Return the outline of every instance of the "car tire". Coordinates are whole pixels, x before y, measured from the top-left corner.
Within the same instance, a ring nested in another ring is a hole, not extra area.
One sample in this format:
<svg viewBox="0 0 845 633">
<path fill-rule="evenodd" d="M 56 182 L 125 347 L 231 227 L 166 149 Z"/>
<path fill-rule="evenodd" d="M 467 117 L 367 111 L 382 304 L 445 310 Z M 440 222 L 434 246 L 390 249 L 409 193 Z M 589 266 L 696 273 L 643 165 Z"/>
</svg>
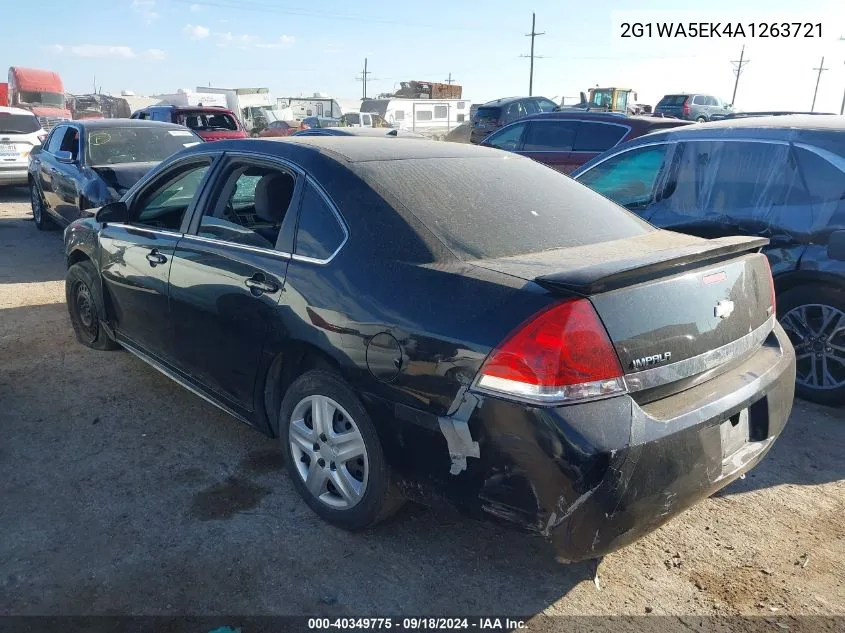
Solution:
<svg viewBox="0 0 845 633">
<path fill-rule="evenodd" d="M 93 264 L 89 261 L 83 261 L 72 265 L 68 270 L 66 277 L 66 299 L 71 321 L 77 340 L 88 347 L 99 350 L 111 350 L 118 349 L 119 345 L 113 340 L 101 324 L 105 317 L 104 305 L 97 272 Z"/>
<path fill-rule="evenodd" d="M 306 372 L 290 385 L 280 406 L 279 436 L 286 466 L 297 492 L 315 513 L 327 522 L 350 531 L 363 530 L 391 516 L 403 505 L 404 499 L 396 489 L 375 427 L 357 395 L 337 373 L 320 369 Z M 360 456 L 345 460 L 342 454 L 354 455 L 363 448 Z"/>
<path fill-rule="evenodd" d="M 43 198 L 39 188 L 34 181 L 30 181 L 29 185 L 30 191 L 30 200 L 33 217 L 36 228 L 43 231 L 57 228 L 56 225 L 45 210 Z"/>
<path fill-rule="evenodd" d="M 780 294 L 777 299 L 777 309 L 780 322 L 795 347 L 797 371 L 796 378 L 796 394 L 801 398 L 825 405 L 840 405 L 845 403 L 845 289 L 825 284 L 810 284 L 795 287 Z"/>
<path fill-rule="evenodd" d="M 707 118 L 703 116 L 700 116 L 696 118 L 696 122 L 702 123 L 707 122 Z"/>
</svg>

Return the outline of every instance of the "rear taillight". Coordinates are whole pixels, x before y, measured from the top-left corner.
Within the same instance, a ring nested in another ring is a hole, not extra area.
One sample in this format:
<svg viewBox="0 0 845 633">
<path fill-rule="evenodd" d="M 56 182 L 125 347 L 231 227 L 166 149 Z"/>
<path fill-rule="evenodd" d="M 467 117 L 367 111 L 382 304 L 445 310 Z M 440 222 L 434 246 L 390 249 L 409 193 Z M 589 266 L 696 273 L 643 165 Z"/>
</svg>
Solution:
<svg viewBox="0 0 845 633">
<path fill-rule="evenodd" d="M 558 304 L 537 314 L 511 334 L 491 353 L 482 366 L 473 386 L 479 391 L 539 404 L 552 404 L 604 397 L 624 392 L 626 388 L 618 358 L 605 330 L 590 302 L 585 299 L 573 299 Z"/>
<path fill-rule="evenodd" d="M 687 101 L 683 103 L 682 111 L 683 115 L 689 115 L 690 113 L 690 106 L 688 101 Z"/>
</svg>

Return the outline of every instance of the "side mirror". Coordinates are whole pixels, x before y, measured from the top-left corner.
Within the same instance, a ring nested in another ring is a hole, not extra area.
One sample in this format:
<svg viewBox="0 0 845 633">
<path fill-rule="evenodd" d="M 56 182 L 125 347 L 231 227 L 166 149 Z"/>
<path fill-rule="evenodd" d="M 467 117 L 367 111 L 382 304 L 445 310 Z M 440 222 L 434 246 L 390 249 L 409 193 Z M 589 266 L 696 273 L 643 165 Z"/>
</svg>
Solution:
<svg viewBox="0 0 845 633">
<path fill-rule="evenodd" d="M 105 205 L 99 208 L 95 215 L 95 220 L 102 225 L 109 223 L 125 223 L 128 219 L 128 209 L 125 203 L 121 201 L 116 201 Z"/>
<path fill-rule="evenodd" d="M 56 161 L 63 163 L 74 163 L 73 154 L 69 151 L 58 151 L 55 155 Z"/>
</svg>

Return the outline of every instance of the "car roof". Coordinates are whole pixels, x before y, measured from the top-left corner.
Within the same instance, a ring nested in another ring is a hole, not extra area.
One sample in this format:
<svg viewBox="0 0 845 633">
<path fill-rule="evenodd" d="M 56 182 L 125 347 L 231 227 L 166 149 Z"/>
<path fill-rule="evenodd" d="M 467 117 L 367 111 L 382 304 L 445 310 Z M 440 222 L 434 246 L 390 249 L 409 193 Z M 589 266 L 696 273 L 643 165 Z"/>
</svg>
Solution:
<svg viewBox="0 0 845 633">
<path fill-rule="evenodd" d="M 733 135 L 749 137 L 759 136 L 766 137 L 782 137 L 802 131 L 830 131 L 841 132 L 845 131 L 845 116 L 837 115 L 782 115 L 725 119 L 711 122 L 673 128 L 669 130 L 656 132 L 649 135 L 650 140 L 657 137 L 692 138 L 699 136 L 728 136 Z"/>
<path fill-rule="evenodd" d="M 596 121 L 621 125 L 625 125 L 639 129 L 650 128 L 678 127 L 692 124 L 693 122 L 677 119 L 647 116 L 630 116 L 618 113 L 590 111 L 567 110 L 552 112 L 531 114 L 520 118 L 508 125 L 528 120 L 583 120 Z"/>
<path fill-rule="evenodd" d="M 36 116 L 30 111 L 25 109 L 12 107 L 0 106 L 0 113 L 12 114 L 17 115 L 25 115 Z"/>
<path fill-rule="evenodd" d="M 297 137 L 308 136 L 330 135 L 341 136 L 348 136 L 398 138 L 426 138 L 421 135 L 401 130 L 390 128 L 350 127 L 332 127 L 330 128 L 319 128 L 299 131 L 293 135 Z"/>
<path fill-rule="evenodd" d="M 58 124 L 72 123 L 86 129 L 101 129 L 133 127 L 144 127 L 148 128 L 155 127 L 166 129 L 183 130 L 188 129 L 183 126 L 172 123 L 146 120 L 132 119 L 85 119 L 63 122 Z"/>
<path fill-rule="evenodd" d="M 356 137 L 343 135 L 295 136 L 285 137 L 265 137 L 250 139 L 217 141 L 213 144 L 214 150 L 247 151 L 278 156 L 296 158 L 296 154 L 301 152 L 303 159 L 306 153 L 319 153 L 338 162 L 349 163 L 396 160 L 445 158 L 456 158 L 463 159 L 491 157 L 501 157 L 503 153 L 499 150 L 460 143 L 451 143 L 421 139 L 408 139 L 407 143 L 400 138 Z M 188 152 L 202 151 L 202 145 L 191 147 Z"/>
<path fill-rule="evenodd" d="M 517 96 L 515 97 L 506 97 L 493 100 L 487 102 L 480 105 L 479 104 L 479 108 L 484 107 L 495 107 L 499 106 L 508 105 L 514 102 L 526 99 L 533 98 L 538 98 L 540 97 Z"/>
</svg>

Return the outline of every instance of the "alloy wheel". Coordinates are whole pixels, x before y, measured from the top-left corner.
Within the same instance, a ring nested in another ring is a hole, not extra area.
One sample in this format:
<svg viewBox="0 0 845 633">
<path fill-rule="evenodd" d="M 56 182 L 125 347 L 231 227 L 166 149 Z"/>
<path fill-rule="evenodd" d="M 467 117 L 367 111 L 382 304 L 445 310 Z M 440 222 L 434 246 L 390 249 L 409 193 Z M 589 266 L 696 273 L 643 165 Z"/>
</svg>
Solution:
<svg viewBox="0 0 845 633">
<path fill-rule="evenodd" d="M 331 508 L 338 510 L 349 510 L 361 500 L 366 490 L 369 472 L 369 465 L 366 447 L 358 426 L 346 410 L 331 398 L 319 395 L 313 395 L 302 399 L 293 410 L 288 433 L 291 452 L 298 473 L 310 493 L 317 499 Z"/>
<path fill-rule="evenodd" d="M 836 389 L 845 385 L 845 313 L 834 307 L 822 304 L 805 304 L 793 308 L 782 317 L 781 324 L 795 347 L 797 370 L 796 382 L 801 385 L 810 389 L 827 390 Z"/>
<path fill-rule="evenodd" d="M 77 282 L 75 286 L 73 295 L 75 308 L 79 324 L 86 335 L 89 343 L 96 340 L 99 332 L 96 317 L 96 309 L 89 289 L 85 283 Z"/>
</svg>

